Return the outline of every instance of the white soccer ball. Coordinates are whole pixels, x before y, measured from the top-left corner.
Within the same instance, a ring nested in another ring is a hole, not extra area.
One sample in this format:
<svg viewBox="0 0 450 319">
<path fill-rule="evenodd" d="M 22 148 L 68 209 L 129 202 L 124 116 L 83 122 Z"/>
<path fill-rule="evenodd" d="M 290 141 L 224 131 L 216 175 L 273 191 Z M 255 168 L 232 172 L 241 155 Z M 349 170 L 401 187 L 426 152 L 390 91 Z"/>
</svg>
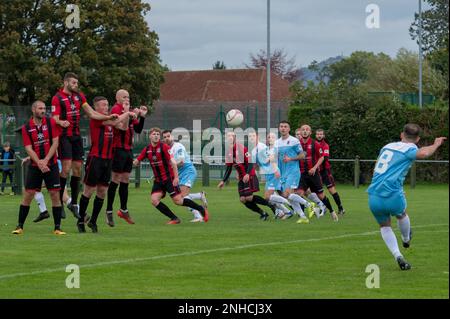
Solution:
<svg viewBox="0 0 450 319">
<path fill-rule="evenodd" d="M 236 109 L 231 109 L 226 115 L 226 120 L 229 126 L 234 127 L 241 125 L 244 119 L 243 113 L 240 110 Z"/>
</svg>

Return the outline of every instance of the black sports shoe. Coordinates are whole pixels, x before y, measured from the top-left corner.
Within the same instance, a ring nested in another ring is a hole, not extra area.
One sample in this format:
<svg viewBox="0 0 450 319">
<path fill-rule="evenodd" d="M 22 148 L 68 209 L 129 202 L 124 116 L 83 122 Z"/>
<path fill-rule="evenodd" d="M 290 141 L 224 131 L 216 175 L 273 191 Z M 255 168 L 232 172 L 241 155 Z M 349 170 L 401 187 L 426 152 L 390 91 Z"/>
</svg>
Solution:
<svg viewBox="0 0 450 319">
<path fill-rule="evenodd" d="M 265 212 L 260 216 L 260 218 L 261 220 L 266 221 L 268 220 L 269 216 L 269 214 Z"/>
<path fill-rule="evenodd" d="M 404 248 L 408 248 L 410 247 L 410 243 L 412 238 L 412 229 L 410 229 L 410 233 L 409 236 L 410 240 L 407 242 L 403 242 L 403 246 Z"/>
<path fill-rule="evenodd" d="M 85 227 L 85 226 L 84 222 L 77 222 L 77 226 L 79 233 L 84 233 L 86 232 Z"/>
<path fill-rule="evenodd" d="M 41 221 L 50 217 L 49 213 L 47 212 L 49 211 L 45 211 L 45 212 L 39 214 L 37 218 L 32 221 L 36 223 Z"/>
<path fill-rule="evenodd" d="M 338 211 L 339 216 L 340 215 L 344 215 L 345 213 L 345 209 L 342 207 L 340 207 Z"/>
<path fill-rule="evenodd" d="M 107 225 L 111 226 L 109 227 L 113 227 L 115 226 L 113 218 L 113 216 L 112 212 L 110 213 L 107 212 L 106 215 L 106 221 Z"/>
<path fill-rule="evenodd" d="M 79 210 L 79 205 L 75 204 L 74 206 L 72 203 L 67 206 L 67 207 L 73 214 L 76 219 L 80 219 Z"/>
<path fill-rule="evenodd" d="M 396 259 L 398 263 L 401 270 L 409 270 L 411 269 L 411 265 L 405 260 L 403 256 L 398 256 L 400 257 L 396 257 L 398 258 Z"/>
<path fill-rule="evenodd" d="M 90 222 L 86 225 L 90 228 L 91 228 L 91 229 L 93 233 L 97 233 L 98 232 L 98 228 L 97 225 Z"/>
<path fill-rule="evenodd" d="M 276 216 L 276 206 L 270 203 L 268 204 L 270 205 L 268 205 L 272 211 L 275 216 Z"/>
</svg>

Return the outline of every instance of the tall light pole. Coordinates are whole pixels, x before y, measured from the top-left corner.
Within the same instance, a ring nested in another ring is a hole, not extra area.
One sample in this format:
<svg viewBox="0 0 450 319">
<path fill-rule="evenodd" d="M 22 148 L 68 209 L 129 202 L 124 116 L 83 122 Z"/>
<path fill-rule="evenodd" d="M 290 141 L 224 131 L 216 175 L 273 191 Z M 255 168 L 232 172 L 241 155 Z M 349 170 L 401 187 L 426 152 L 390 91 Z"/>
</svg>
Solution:
<svg viewBox="0 0 450 319">
<path fill-rule="evenodd" d="M 270 123 L 271 123 L 270 119 L 271 103 L 270 104 L 271 98 L 270 90 L 271 86 L 271 63 L 270 42 L 270 0 L 267 0 L 267 63 L 266 67 L 267 83 L 267 116 L 267 135 L 270 131 Z"/>
<path fill-rule="evenodd" d="M 422 0 L 419 0 L 419 25 L 418 29 L 419 41 L 419 85 L 418 83 L 419 89 L 419 107 L 422 108 L 423 101 L 422 100 L 422 62 L 423 58 L 422 45 Z"/>
</svg>

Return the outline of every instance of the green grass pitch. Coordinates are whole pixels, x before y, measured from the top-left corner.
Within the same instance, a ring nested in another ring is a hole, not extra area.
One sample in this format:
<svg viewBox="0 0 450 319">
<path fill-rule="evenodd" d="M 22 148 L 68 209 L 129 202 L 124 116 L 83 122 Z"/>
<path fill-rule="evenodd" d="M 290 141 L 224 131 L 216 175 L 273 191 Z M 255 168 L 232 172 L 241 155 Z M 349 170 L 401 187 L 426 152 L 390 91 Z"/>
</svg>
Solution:
<svg viewBox="0 0 450 319">
<path fill-rule="evenodd" d="M 63 238 L 52 234 L 52 218 L 35 225 L 32 221 L 39 211 L 34 202 L 24 229 L 24 235 L 15 236 L 10 233 L 16 225 L 20 198 L 16 196 L 0 196 L 0 298 L 295 298 L 448 298 L 449 280 L 448 220 L 449 216 L 448 185 L 420 185 L 415 190 L 405 187 L 414 234 L 411 249 L 403 252 L 414 268 L 410 271 L 402 272 L 383 243 L 374 220 L 368 209 L 365 187 L 357 189 L 350 186 L 337 185 L 347 213 L 337 224 L 328 216 L 319 220 L 315 219 L 308 225 L 295 224 L 295 218 L 284 221 L 271 219 L 265 223 L 239 203 L 235 184 L 219 191 L 214 187 L 205 188 L 209 200 L 210 222 L 203 224 L 188 223 L 192 216 L 184 207 L 176 207 L 175 212 L 183 221 L 178 225 L 165 225 L 166 218 L 151 206 L 149 198 L 150 185 L 145 184 L 139 189 L 130 188 L 129 209 L 137 224 L 129 225 L 115 216 L 116 227 L 110 228 L 105 224 L 103 211 L 99 218 L 99 233 L 77 234 L 74 217 L 70 214 L 63 222 L 63 228 L 68 234 Z M 67 275 L 65 268 L 69 264 L 80 265 L 80 288 L 68 289 L 65 284 Z M 366 266 L 374 263 L 380 268 L 380 288 L 368 289 L 366 285 Z M 201 190 L 200 183 L 193 190 Z M 88 212 L 93 208 L 91 200 Z"/>
</svg>

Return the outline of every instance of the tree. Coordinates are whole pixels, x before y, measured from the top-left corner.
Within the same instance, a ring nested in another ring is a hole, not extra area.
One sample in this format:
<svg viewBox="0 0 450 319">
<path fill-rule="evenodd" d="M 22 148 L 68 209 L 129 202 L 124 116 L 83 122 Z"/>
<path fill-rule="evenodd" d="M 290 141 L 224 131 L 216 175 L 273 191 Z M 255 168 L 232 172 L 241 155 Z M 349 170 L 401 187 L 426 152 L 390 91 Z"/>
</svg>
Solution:
<svg viewBox="0 0 450 319">
<path fill-rule="evenodd" d="M 213 65 L 213 69 L 216 70 L 222 70 L 227 69 L 226 66 L 223 61 L 216 61 Z"/>
<path fill-rule="evenodd" d="M 348 57 L 327 67 L 323 71 L 325 75 L 329 77 L 331 82 L 339 81 L 344 80 L 348 85 L 353 86 L 360 84 L 368 79 L 369 75 L 368 65 L 370 60 L 374 59 L 375 57 L 374 53 L 370 52 L 360 51 L 355 51 Z"/>
<path fill-rule="evenodd" d="M 288 58 L 287 53 L 282 50 L 278 49 L 271 54 L 270 60 L 271 66 L 271 71 L 279 75 L 284 79 L 290 82 L 295 81 L 299 79 L 301 75 L 301 71 L 295 64 L 295 57 Z M 267 68 L 267 54 L 264 50 L 260 50 L 260 52 L 255 54 L 251 53 L 250 56 L 250 64 L 244 64 L 248 68 Z"/>
<path fill-rule="evenodd" d="M 90 99 L 97 95 L 104 95 L 114 102 L 115 91 L 119 88 L 129 89 L 133 103 L 145 103 L 151 105 L 152 101 L 159 97 L 159 87 L 163 79 L 163 68 L 160 62 L 157 34 L 149 29 L 144 17 L 150 10 L 150 5 L 138 0 L 87 0 L 80 3 L 80 28 L 70 28 L 65 24 L 67 16 L 65 1 L 51 0 L 46 1 L 32 0 L 24 0 L 19 2 L 6 0 L 0 2 L 0 65 L 0 96 L 7 96 L 7 103 L 11 105 L 29 104 L 36 99 L 48 101 L 62 82 L 62 78 L 65 72 L 72 71 L 79 75 L 82 89 Z"/>
</svg>

